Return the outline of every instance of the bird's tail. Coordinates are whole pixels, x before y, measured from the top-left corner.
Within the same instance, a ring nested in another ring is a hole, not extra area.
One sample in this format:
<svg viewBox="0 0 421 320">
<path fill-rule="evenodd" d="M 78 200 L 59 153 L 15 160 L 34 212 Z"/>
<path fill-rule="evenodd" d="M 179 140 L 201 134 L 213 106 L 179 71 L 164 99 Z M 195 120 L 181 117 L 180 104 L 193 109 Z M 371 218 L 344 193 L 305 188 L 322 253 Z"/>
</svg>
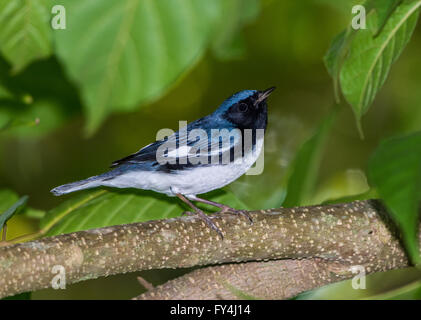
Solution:
<svg viewBox="0 0 421 320">
<path fill-rule="evenodd" d="M 103 185 L 103 181 L 110 178 L 110 172 L 107 172 L 107 173 L 87 178 L 87 179 L 82 180 L 62 185 L 55 188 L 50 191 L 55 195 L 58 196 L 70 193 L 75 191 L 92 188 L 97 187 Z"/>
</svg>

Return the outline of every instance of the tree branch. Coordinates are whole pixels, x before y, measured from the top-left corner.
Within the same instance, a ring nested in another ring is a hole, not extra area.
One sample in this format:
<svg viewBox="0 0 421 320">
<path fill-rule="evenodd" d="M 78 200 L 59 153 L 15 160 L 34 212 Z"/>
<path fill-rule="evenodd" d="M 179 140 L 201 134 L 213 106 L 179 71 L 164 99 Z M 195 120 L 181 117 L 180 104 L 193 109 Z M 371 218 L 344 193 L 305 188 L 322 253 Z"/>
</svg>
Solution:
<svg viewBox="0 0 421 320">
<path fill-rule="evenodd" d="M 333 283 L 351 278 L 355 276 L 349 263 L 324 260 L 319 258 L 299 259 L 276 260 L 264 262 L 253 262 L 219 265 L 198 269 L 147 291 L 134 299 L 139 300 L 230 300 L 249 298 L 264 299 L 289 299 L 300 293 Z M 374 271 L 370 266 L 369 262 L 361 265 L 368 275 Z M 395 265 L 396 269 L 408 266 L 403 263 Z M 385 272 L 389 266 L 383 266 Z"/>
<path fill-rule="evenodd" d="M 108 275 L 149 269 L 187 267 L 232 262 L 286 258 L 292 259 L 305 258 L 316 258 L 351 265 L 367 265 L 372 272 L 406 266 L 408 262 L 405 254 L 389 223 L 384 218 L 384 209 L 376 200 L 358 201 L 346 204 L 292 208 L 284 208 L 253 212 L 254 225 L 250 225 L 245 219 L 233 215 L 225 214 L 214 216 L 214 221 L 224 234 L 223 241 L 199 219 L 195 217 L 184 217 L 109 227 L 78 232 L 0 248 L 0 297 L 50 287 L 53 276 L 53 266 L 58 265 L 65 267 L 67 284 Z"/>
</svg>

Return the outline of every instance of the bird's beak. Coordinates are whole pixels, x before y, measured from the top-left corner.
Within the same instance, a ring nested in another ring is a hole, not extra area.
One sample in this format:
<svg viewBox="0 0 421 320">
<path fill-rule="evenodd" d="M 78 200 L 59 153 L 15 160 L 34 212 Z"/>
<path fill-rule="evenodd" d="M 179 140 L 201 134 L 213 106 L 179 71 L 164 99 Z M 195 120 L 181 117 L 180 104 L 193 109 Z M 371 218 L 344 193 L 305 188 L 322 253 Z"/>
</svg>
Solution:
<svg viewBox="0 0 421 320">
<path fill-rule="evenodd" d="M 261 102 L 267 99 L 270 94 L 274 91 L 276 87 L 272 87 L 262 91 L 259 91 L 257 100 L 256 100 L 255 104 L 257 105 Z"/>
</svg>

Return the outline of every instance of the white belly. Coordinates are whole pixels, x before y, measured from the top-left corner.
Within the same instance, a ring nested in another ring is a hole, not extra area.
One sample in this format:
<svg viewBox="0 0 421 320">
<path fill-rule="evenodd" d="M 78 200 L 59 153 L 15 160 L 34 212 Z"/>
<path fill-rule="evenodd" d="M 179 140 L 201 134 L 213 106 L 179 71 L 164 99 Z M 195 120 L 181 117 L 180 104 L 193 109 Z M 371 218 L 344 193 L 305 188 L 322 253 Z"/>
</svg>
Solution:
<svg viewBox="0 0 421 320">
<path fill-rule="evenodd" d="M 205 193 L 222 187 L 234 181 L 244 174 L 254 163 L 257 159 L 262 149 L 264 138 L 257 141 L 255 151 L 246 156 L 238 163 L 232 163 L 224 165 L 219 165 L 204 167 L 194 168 L 182 171 L 179 173 L 169 173 L 152 171 L 148 172 L 144 171 L 140 172 L 132 171 L 117 177 L 107 182 L 107 186 L 123 188 L 135 188 L 151 190 L 173 196 L 177 193 L 185 195 L 193 195 Z"/>
</svg>

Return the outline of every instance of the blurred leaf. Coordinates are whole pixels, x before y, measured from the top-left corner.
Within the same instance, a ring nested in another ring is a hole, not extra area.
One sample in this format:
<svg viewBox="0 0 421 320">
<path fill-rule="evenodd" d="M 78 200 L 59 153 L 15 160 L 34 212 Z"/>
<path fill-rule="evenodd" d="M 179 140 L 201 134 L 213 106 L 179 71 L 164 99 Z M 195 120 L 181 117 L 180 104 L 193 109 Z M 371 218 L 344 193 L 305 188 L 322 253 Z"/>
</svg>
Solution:
<svg viewBox="0 0 421 320">
<path fill-rule="evenodd" d="M 13 97 L 12 93 L 7 89 L 0 84 L 0 100 L 3 99 L 9 99 Z"/>
<path fill-rule="evenodd" d="M 19 199 L 18 195 L 14 192 L 10 190 L 6 189 L 0 189 L 0 213 L 3 212 L 13 205 Z"/>
<path fill-rule="evenodd" d="M 0 49 L 5 58 L 13 65 L 12 73 L 16 73 L 20 71 L 33 61 L 39 59 L 47 57 L 51 54 L 51 29 L 49 25 L 49 16 L 47 2 L 44 0 L 32 0 L 28 1 L 22 0 L 0 0 Z"/>
<path fill-rule="evenodd" d="M 14 192 L 8 189 L 0 189 L 0 213 L 5 211 L 15 203 L 19 200 L 19 196 Z M 43 216 L 45 212 L 41 210 L 36 209 L 25 206 L 26 207 L 21 210 L 19 210 L 18 214 L 21 214 L 27 217 L 32 218 L 39 218 Z"/>
<path fill-rule="evenodd" d="M 350 44 L 356 31 L 349 25 L 347 29 L 346 29 L 335 37 L 329 49 L 324 58 L 325 65 L 329 73 L 333 79 L 334 91 L 337 104 L 340 100 L 339 85 L 339 75 L 341 68 L 349 49 Z M 403 0 L 367 0 L 364 5 L 366 9 L 366 14 L 370 13 L 370 11 L 374 11 L 377 16 L 374 37 L 382 30 L 388 19 L 393 12 L 402 1 Z"/>
<path fill-rule="evenodd" d="M 317 204 L 329 202 L 337 202 L 342 200 L 351 199 L 357 200 L 362 197 L 360 200 L 369 194 L 370 188 L 368 184 L 366 175 L 361 169 L 347 169 L 346 170 L 338 172 L 319 184 L 317 189 L 311 199 L 311 204 Z"/>
<path fill-rule="evenodd" d="M 367 16 L 367 29 L 360 29 L 356 31 L 349 48 L 349 52 L 340 70 L 340 82 L 343 94 L 352 107 L 356 117 L 358 128 L 362 136 L 361 119 L 362 115 L 366 112 L 373 101 L 377 93 L 384 83 L 390 70 L 391 66 L 396 60 L 410 39 L 418 18 L 418 9 L 421 4 L 421 0 L 416 1 L 404 1 L 390 16 L 381 32 L 375 37 L 378 24 L 375 15 L 372 14 Z"/>
<path fill-rule="evenodd" d="M 378 195 L 375 189 L 371 189 L 367 191 L 362 193 L 346 196 L 338 198 L 330 199 L 326 200 L 321 203 L 324 205 L 335 204 L 352 202 L 355 201 L 359 200 L 360 201 L 365 200 L 374 199 L 378 198 Z"/>
<path fill-rule="evenodd" d="M 66 112 L 55 101 L 43 100 L 37 100 L 37 101 L 26 104 L 18 102 L 12 102 L 5 104 L 0 110 L 0 133 L 7 130 L 8 133 L 16 135 L 31 136 L 41 136 L 52 131 L 66 121 Z"/>
<path fill-rule="evenodd" d="M 24 292 L 26 293 L 15 294 L 17 295 L 7 297 L 0 299 L 1 300 L 31 300 L 32 292 Z"/>
<path fill-rule="evenodd" d="M 5 60 L 0 57 L 0 82 L 12 93 L 14 97 L 13 101 L 22 103 L 30 97 L 34 102 L 41 101 L 55 101 L 59 102 L 60 106 L 66 114 L 71 115 L 81 111 L 82 107 L 79 100 L 77 88 L 68 80 L 61 66 L 53 55 L 50 58 L 34 62 L 17 75 L 10 76 L 10 67 Z"/>
<path fill-rule="evenodd" d="M 333 7 L 335 9 L 345 14 L 346 13 L 350 13 L 354 5 L 359 4 L 363 2 L 362 0 L 338 0 L 334 1 L 330 0 L 313 0 L 316 2 Z"/>
<path fill-rule="evenodd" d="M 380 197 L 384 202 L 387 207 L 389 212 L 398 225 L 402 233 L 403 240 L 411 259 L 415 264 L 420 262 L 418 243 L 419 207 L 421 196 L 421 131 L 404 137 L 393 138 L 383 141 L 375 151 L 369 162 L 369 167 L 368 171 L 370 181 L 376 188 Z"/>
<path fill-rule="evenodd" d="M 291 173 L 292 162 L 303 142 L 307 140 L 315 130 L 314 125 L 311 129 L 304 128 L 300 120 L 293 116 L 280 115 L 275 109 L 271 109 L 269 117 L 269 129 L 265 134 L 264 147 L 264 151 L 261 155 L 264 161 L 264 170 L 258 175 L 245 174 L 227 187 L 252 210 L 257 210 L 275 208 L 279 208 L 283 203 L 286 197 L 288 180 Z M 272 102 L 271 106 L 276 107 Z"/>
<path fill-rule="evenodd" d="M 158 98 L 178 78 L 200 59 L 206 48 L 210 45 L 216 29 L 222 22 L 226 25 L 229 21 L 222 21 L 222 16 L 229 20 L 236 12 L 225 12 L 226 4 L 225 0 L 204 1 L 196 0 L 158 0 L 154 1 L 134 0 L 115 0 L 111 1 L 95 0 L 64 0 L 59 3 L 66 7 L 67 13 L 72 19 L 65 30 L 54 32 L 57 49 L 57 54 L 70 77 L 80 88 L 88 119 L 87 129 L 90 134 L 96 129 L 110 112 L 132 110 L 143 104 Z M 231 3 L 239 2 L 243 0 L 235 0 Z"/>
<path fill-rule="evenodd" d="M 290 207 L 303 205 L 307 204 L 309 197 L 313 191 L 316 181 L 322 155 L 328 134 L 336 116 L 336 109 L 323 120 L 323 121 L 312 137 L 304 143 L 298 152 L 291 166 L 292 172 L 288 180 L 286 199 L 281 206 Z"/>
<path fill-rule="evenodd" d="M 381 294 L 371 296 L 363 299 L 368 300 L 402 300 L 400 299 L 407 300 L 411 299 L 420 300 L 421 298 L 421 279 L 416 281 L 412 282 L 396 289 L 380 293 Z"/>
<path fill-rule="evenodd" d="M 392 270 L 384 272 L 379 272 L 372 274 L 366 275 L 366 288 L 357 290 L 352 287 L 352 280 L 343 281 L 324 286 L 317 289 L 302 293 L 295 297 L 296 300 L 353 300 L 362 299 L 366 300 L 381 299 L 395 300 L 404 299 L 420 299 L 420 283 L 421 273 L 419 269 L 415 268 L 406 268 L 404 269 Z"/>
<path fill-rule="evenodd" d="M 373 35 L 375 36 L 380 33 L 387 22 L 388 19 L 391 15 L 396 9 L 404 0 L 367 0 L 364 5 L 366 9 L 366 13 L 370 13 L 370 11 L 374 11 L 376 15 L 376 27 Z"/>
<path fill-rule="evenodd" d="M 46 213 L 44 210 L 37 209 L 29 207 L 25 207 L 24 210 L 21 211 L 23 215 L 29 218 L 38 219 L 40 219 L 44 217 Z M 18 215 L 20 213 L 19 211 Z"/>
<path fill-rule="evenodd" d="M 15 214 L 18 209 L 26 204 L 28 197 L 29 196 L 23 196 L 15 203 L 9 208 L 7 210 L 0 214 L 0 230 L 1 230 L 6 222 Z"/>
<path fill-rule="evenodd" d="M 0 124 L 0 132 L 15 128 L 24 127 L 31 127 L 37 125 L 39 121 L 38 117 L 37 119 L 33 120 L 13 119 L 6 120 L 2 119 L 0 119 L 0 123 L 3 122 L 3 124 Z M 0 118 L 2 118 L 1 112 L 0 114 Z"/>
<path fill-rule="evenodd" d="M 80 194 L 65 202 L 48 212 L 45 217 L 41 221 L 41 228 L 45 231 L 49 230 L 47 235 L 53 235 L 108 226 L 168 218 L 180 216 L 184 210 L 180 202 L 177 198 L 171 198 L 153 192 L 133 190 L 95 190 Z M 209 197 L 208 199 L 226 204 L 239 209 L 247 209 L 232 193 L 225 192 L 223 193 Z M 209 208 L 207 205 L 202 207 Z"/>
<path fill-rule="evenodd" d="M 277 208 L 281 206 L 286 196 L 286 178 L 282 179 L 279 176 L 286 174 L 283 170 L 280 175 L 278 171 L 276 175 L 274 175 L 271 166 L 265 158 L 265 170 L 263 174 L 258 176 L 252 175 L 245 175 L 238 179 L 228 186 L 228 189 L 232 191 L 238 198 L 246 204 L 249 210 L 255 210 Z M 280 171 L 278 163 L 274 170 Z M 267 190 L 270 192 L 262 192 L 262 190 Z M 273 174 L 269 174 L 270 171 Z"/>
<path fill-rule="evenodd" d="M 233 0 L 226 0 L 222 2 L 223 7 L 221 11 L 220 22 L 217 26 L 212 47 L 214 54 L 220 59 L 225 60 L 238 58 L 242 57 L 245 53 L 246 48 L 244 39 L 240 31 L 242 26 L 249 23 L 255 19 L 259 12 L 259 0 L 245 0 L 241 1 Z"/>
<path fill-rule="evenodd" d="M 99 198 L 107 192 L 106 190 L 88 190 L 88 191 L 75 194 L 75 195 L 68 200 L 65 201 L 56 207 L 47 212 L 45 216 L 40 222 L 40 226 L 42 230 L 47 231 L 64 218 L 71 213 L 81 208 L 92 200 Z"/>
<path fill-rule="evenodd" d="M 17 75 L 10 76 L 10 69 L 5 60 L 0 58 L 0 83 L 7 84 L 5 87 L 12 95 L 12 97 L 0 100 L 0 128 L 7 127 L 7 136 L 29 137 L 27 136 L 38 138 L 47 134 L 59 127 L 81 112 L 82 108 L 77 91 L 67 79 L 58 62 L 52 56 L 51 58 L 34 62 Z M 32 126 L 36 124 L 36 128 Z"/>
<path fill-rule="evenodd" d="M 353 32 L 352 28 L 348 27 L 348 28 L 336 36 L 332 42 L 330 47 L 328 51 L 324 57 L 324 62 L 328 72 L 333 80 L 334 91 L 336 102 L 338 103 L 340 102 L 339 83 L 339 73 L 347 52 L 350 43 L 352 39 Z"/>
</svg>

